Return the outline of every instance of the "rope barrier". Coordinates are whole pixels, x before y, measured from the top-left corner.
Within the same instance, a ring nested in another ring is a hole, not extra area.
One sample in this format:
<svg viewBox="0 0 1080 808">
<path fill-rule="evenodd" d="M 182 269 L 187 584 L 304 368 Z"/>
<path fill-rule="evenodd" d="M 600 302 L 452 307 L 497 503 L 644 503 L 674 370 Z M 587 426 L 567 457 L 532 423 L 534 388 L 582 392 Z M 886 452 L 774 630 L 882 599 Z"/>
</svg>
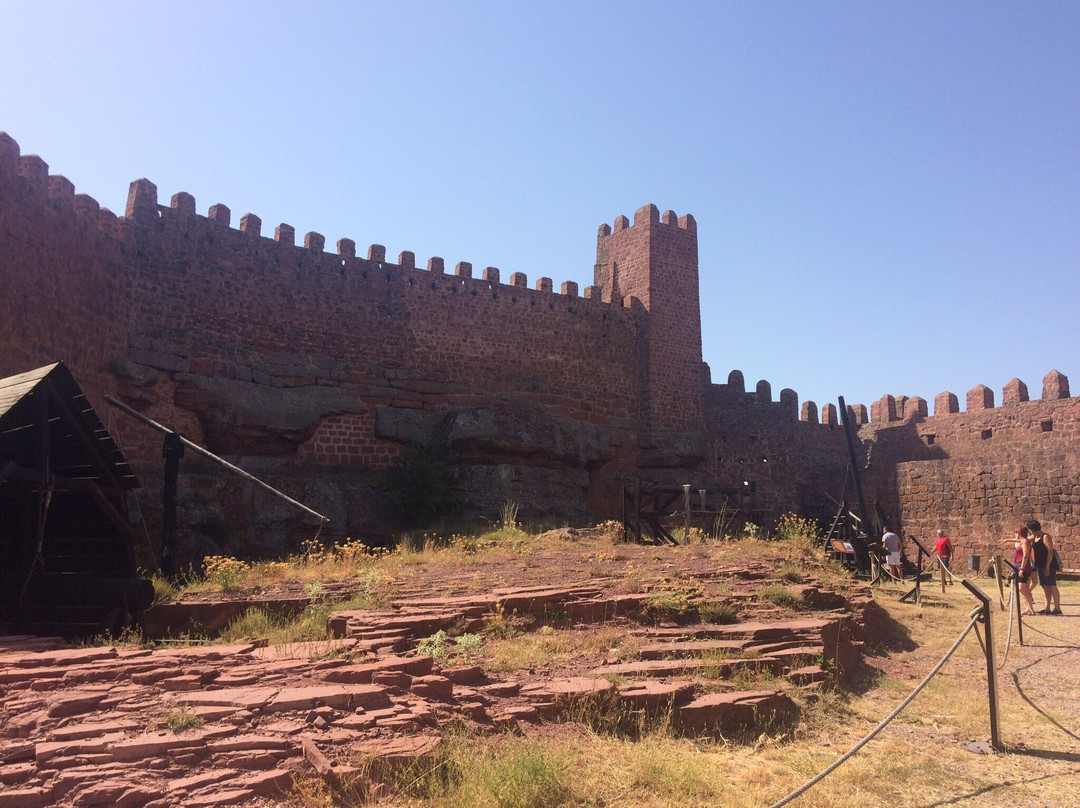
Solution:
<svg viewBox="0 0 1080 808">
<path fill-rule="evenodd" d="M 969 623 L 945 655 L 919 684 L 907 698 L 902 702 L 865 737 L 827 768 L 802 786 L 774 804 L 769 808 L 780 808 L 804 793 L 853 756 L 888 725 L 919 694 L 957 650 L 962 642 L 979 621 L 981 612 L 980 608 L 973 612 Z"/>
<path fill-rule="evenodd" d="M 1015 587 L 1010 586 L 1010 595 L 1008 608 L 1009 616 L 1008 628 L 1006 642 L 1003 657 L 998 668 L 1003 668 L 1006 663 L 1011 646 L 1012 633 L 1014 617 L 1014 612 L 1019 609 L 1019 604 L 1015 602 L 1015 595 L 1016 591 Z"/>
</svg>

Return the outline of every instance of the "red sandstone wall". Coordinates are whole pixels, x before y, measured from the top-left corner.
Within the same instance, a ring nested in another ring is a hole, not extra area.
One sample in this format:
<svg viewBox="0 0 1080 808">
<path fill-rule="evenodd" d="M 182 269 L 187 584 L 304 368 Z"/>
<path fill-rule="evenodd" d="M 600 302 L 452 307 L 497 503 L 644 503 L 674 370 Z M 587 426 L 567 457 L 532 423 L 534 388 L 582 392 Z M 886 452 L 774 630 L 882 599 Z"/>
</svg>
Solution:
<svg viewBox="0 0 1080 808">
<path fill-rule="evenodd" d="M 904 534 L 928 539 L 945 528 L 962 556 L 976 552 L 985 558 L 1003 549 L 1011 556 L 1011 543 L 1002 543 L 1021 522 L 1035 517 L 1058 542 L 1068 567 L 1080 566 L 1080 477 L 1080 398 L 1069 398 L 1068 379 L 1055 371 L 1045 377 L 1042 400 L 1029 401 L 1026 385 L 1016 379 L 1005 386 L 1002 405 L 995 408 L 993 392 L 981 385 L 968 392 L 966 412 L 958 412 L 958 398 L 949 392 L 938 395 L 932 417 L 921 399 L 885 397 L 872 407 L 872 422 L 859 431 L 871 465 L 865 474 L 868 490 L 900 519 Z"/>
<path fill-rule="evenodd" d="M 213 450 L 267 454 L 297 452 L 318 462 L 383 464 L 394 452 L 357 424 L 371 425 L 374 408 L 382 405 L 429 410 L 452 410 L 499 403 L 508 406 L 538 408 L 551 415 L 604 426 L 614 419 L 636 419 L 637 333 L 643 326 L 643 312 L 576 295 L 576 285 L 566 283 L 563 294 L 554 294 L 547 278 L 533 291 L 517 273 L 513 285 L 502 285 L 494 268 L 473 279 L 471 266 L 459 264 L 454 275 L 442 273 L 441 259 L 432 259 L 428 270 L 416 269 L 411 254 L 402 254 L 397 265 L 386 263 L 381 246 L 372 246 L 367 259 L 354 257 L 352 244 L 341 244 L 339 255 L 322 252 L 322 236 L 307 234 L 304 247 L 293 246 L 294 235 L 283 225 L 273 240 L 259 236 L 259 225 L 246 216 L 242 231 L 229 228 L 228 211 L 216 206 L 216 218 L 197 216 L 192 198 L 179 194 L 170 207 L 157 206 L 153 187 L 144 182 L 133 187 L 128 232 L 134 255 L 135 275 L 127 357 L 186 389 L 174 394 L 160 380 L 147 387 L 154 399 L 147 408 L 152 417 L 176 418 L 176 406 L 203 414 L 201 432 Z M 355 405 L 355 412 L 329 412 L 298 426 L 278 451 L 255 439 L 249 447 L 225 426 L 209 423 L 217 399 L 198 400 L 205 394 L 203 376 L 236 384 L 239 391 L 252 384 L 309 397 L 326 387 L 343 392 Z"/>
<path fill-rule="evenodd" d="M 159 464 L 160 437 L 102 405 L 102 393 L 115 391 L 153 416 L 218 451 L 343 466 L 386 466 L 401 445 L 378 435 L 376 425 L 381 407 L 427 413 L 491 407 L 608 428 L 607 437 L 581 431 L 538 464 L 569 462 L 594 473 L 587 496 L 594 506 L 619 504 L 618 480 L 647 466 L 633 434 L 706 430 L 707 442 L 668 454 L 682 463 L 668 474 L 735 490 L 754 484 L 746 504 L 765 514 L 820 512 L 824 494 L 839 495 L 848 459 L 833 405 L 802 404 L 789 389 L 774 403 L 767 381 L 748 394 L 737 370 L 724 385 L 710 385 L 701 358 L 695 222 L 649 206 L 599 231 L 595 284 L 579 298 L 576 284 L 564 283 L 559 295 L 545 277 L 532 290 L 519 272 L 504 285 L 494 267 L 475 276 L 467 263 L 447 273 L 438 257 L 419 270 L 410 252 L 389 263 L 379 244 L 361 258 L 347 238 L 330 254 L 319 233 L 306 234 L 301 247 L 288 224 L 266 239 L 258 216 L 244 215 L 234 229 L 229 209 L 217 204 L 201 217 L 190 194 L 178 194 L 161 207 L 152 182 L 134 182 L 124 218 L 118 220 L 33 156 L 23 157 L 14 141 L 0 133 L 0 374 L 18 373 L 61 358 L 68 363 L 129 454 Z M 924 400 L 886 397 L 873 406 L 869 425 L 862 405 L 853 406 L 868 465 L 863 471 L 869 501 L 878 501 L 904 532 L 927 537 L 944 526 L 963 552 L 990 553 L 1013 525 L 1034 515 L 1061 541 L 1069 563 L 1080 528 L 1080 486 L 1076 481 L 1080 447 L 1080 399 L 1069 399 L 1067 378 L 1053 372 L 1045 379 L 1042 401 L 1031 401 L 1018 379 L 1007 384 L 1001 408 L 985 386 L 969 391 L 964 414 L 952 394 L 938 395 L 932 418 Z M 529 416 L 501 423 L 526 445 L 540 422 Z M 496 462 L 533 462 L 509 449 Z M 596 456 L 608 457 L 597 475 Z M 599 450 L 587 442 L 612 440 Z"/>
<path fill-rule="evenodd" d="M 0 348 L 0 377 L 23 372 L 59 360 L 67 362 L 96 406 L 101 406 L 101 394 L 108 385 L 107 360 L 122 352 L 125 340 L 124 319 L 131 295 L 130 278 L 119 269 L 124 261 L 117 217 L 88 196 L 74 193 L 74 186 L 65 177 L 48 175 L 48 165 L 36 155 L 21 156 L 17 142 L 0 132 Z"/>
<path fill-rule="evenodd" d="M 779 401 L 773 401 L 769 382 L 760 381 L 753 392 L 746 392 L 742 373 L 736 369 L 730 373 L 727 384 L 709 386 L 706 399 L 706 422 L 709 438 L 709 447 L 706 470 L 717 486 L 738 492 L 739 505 L 750 510 L 748 518 L 757 524 L 769 526 L 786 511 L 817 518 L 824 517 L 832 508 L 825 495 L 841 499 L 847 458 L 842 427 L 838 426 L 835 407 L 827 404 L 820 423 L 815 402 L 804 402 L 801 418 L 795 391 L 783 389 Z"/>
</svg>

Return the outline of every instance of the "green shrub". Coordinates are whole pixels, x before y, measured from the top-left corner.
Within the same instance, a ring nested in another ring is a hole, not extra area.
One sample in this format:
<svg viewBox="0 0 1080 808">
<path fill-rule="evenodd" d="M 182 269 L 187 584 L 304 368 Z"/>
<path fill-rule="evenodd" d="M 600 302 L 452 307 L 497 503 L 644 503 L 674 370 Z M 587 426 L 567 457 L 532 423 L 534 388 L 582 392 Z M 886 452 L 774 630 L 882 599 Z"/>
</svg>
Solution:
<svg viewBox="0 0 1080 808">
<path fill-rule="evenodd" d="M 484 645 L 483 638 L 476 634 L 466 633 L 455 638 L 450 636 L 445 630 L 439 630 L 435 634 L 420 641 L 417 646 L 418 653 L 424 656 L 430 656 L 441 664 L 474 664 L 482 654 Z"/>
<path fill-rule="evenodd" d="M 698 614 L 700 621 L 704 623 L 721 624 L 729 624 L 738 622 L 739 611 L 737 606 L 731 603 L 723 601 L 702 603 L 698 608 Z"/>
<path fill-rule="evenodd" d="M 404 451 L 398 464 L 379 475 L 375 484 L 381 491 L 384 504 L 389 513 L 405 526 L 413 528 L 425 526 L 440 518 L 451 516 L 460 511 L 460 502 L 456 484 L 444 453 L 421 446 L 410 446 Z"/>
<path fill-rule="evenodd" d="M 816 520 L 799 517 L 792 513 L 784 513 L 778 522 L 776 528 L 777 537 L 784 540 L 808 540 L 815 543 L 819 543 L 821 539 L 820 529 Z"/>
</svg>

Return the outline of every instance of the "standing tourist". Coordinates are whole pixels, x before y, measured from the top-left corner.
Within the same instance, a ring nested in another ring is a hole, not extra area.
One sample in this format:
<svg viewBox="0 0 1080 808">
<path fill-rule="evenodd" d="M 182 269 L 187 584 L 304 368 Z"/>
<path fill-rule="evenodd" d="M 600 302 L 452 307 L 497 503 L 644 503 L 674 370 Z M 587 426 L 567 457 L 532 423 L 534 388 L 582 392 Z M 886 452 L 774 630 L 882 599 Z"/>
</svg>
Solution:
<svg viewBox="0 0 1080 808">
<path fill-rule="evenodd" d="M 1022 525 L 1016 528 L 1014 539 L 1005 539 L 1001 541 L 1014 541 L 1014 560 L 1013 564 L 1019 584 L 1018 588 L 1021 596 L 1026 604 L 1026 609 L 1022 614 L 1029 615 L 1036 615 L 1031 588 L 1031 575 L 1035 567 L 1035 561 L 1033 547 L 1028 527 Z"/>
<path fill-rule="evenodd" d="M 895 579 L 899 581 L 903 581 L 903 574 L 901 566 L 901 541 L 899 536 L 891 531 L 888 526 L 885 526 L 881 542 L 887 556 L 886 560 L 889 570 L 889 574 Z"/>
<path fill-rule="evenodd" d="M 935 547 L 935 552 L 943 568 L 949 573 L 947 577 L 949 584 L 952 584 L 952 579 L 950 562 L 953 551 L 953 546 L 950 539 L 946 536 L 944 530 L 938 529 Z"/>
<path fill-rule="evenodd" d="M 1039 611 L 1038 614 L 1061 615 L 1059 591 L 1056 582 L 1056 571 L 1054 544 L 1051 536 L 1042 531 L 1040 523 L 1036 520 L 1031 520 L 1026 524 L 1032 541 L 1035 565 L 1038 572 L 1039 583 L 1043 590 L 1045 602 L 1045 609 Z"/>
</svg>

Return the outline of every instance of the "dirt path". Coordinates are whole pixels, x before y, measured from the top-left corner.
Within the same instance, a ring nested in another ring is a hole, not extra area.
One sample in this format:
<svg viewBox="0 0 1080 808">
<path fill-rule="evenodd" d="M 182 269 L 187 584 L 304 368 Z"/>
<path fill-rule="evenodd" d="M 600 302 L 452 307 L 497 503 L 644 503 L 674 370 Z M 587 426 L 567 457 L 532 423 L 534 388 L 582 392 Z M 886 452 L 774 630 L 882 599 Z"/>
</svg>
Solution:
<svg viewBox="0 0 1080 808">
<path fill-rule="evenodd" d="M 1014 623 L 1009 643 L 1009 614 L 995 610 L 994 626 L 1001 740 L 1007 752 L 988 755 L 968 751 L 969 743 L 990 741 L 986 662 L 980 644 L 970 636 L 934 681 L 882 735 L 886 749 L 907 749 L 914 760 L 923 760 L 928 749 L 949 762 L 945 772 L 932 773 L 917 765 L 893 804 L 926 808 L 950 805 L 993 806 L 1080 806 L 1080 582 L 1063 582 L 1061 587 L 1063 616 L 1026 617 L 1023 627 L 1024 646 L 1018 644 L 1018 628 Z M 876 600 L 903 626 L 908 627 L 916 648 L 870 659 L 871 665 L 894 681 L 896 686 L 870 688 L 855 707 L 861 716 L 881 720 L 933 667 L 964 628 L 977 600 L 961 586 L 953 586 L 943 597 L 936 587 L 926 587 L 923 608 L 897 602 L 901 589 L 885 587 L 877 591 Z M 996 583 L 984 578 L 975 583 L 996 600 Z M 1041 592 L 1035 591 L 1036 606 L 1041 608 Z M 864 755 L 881 754 L 868 746 Z"/>
</svg>

